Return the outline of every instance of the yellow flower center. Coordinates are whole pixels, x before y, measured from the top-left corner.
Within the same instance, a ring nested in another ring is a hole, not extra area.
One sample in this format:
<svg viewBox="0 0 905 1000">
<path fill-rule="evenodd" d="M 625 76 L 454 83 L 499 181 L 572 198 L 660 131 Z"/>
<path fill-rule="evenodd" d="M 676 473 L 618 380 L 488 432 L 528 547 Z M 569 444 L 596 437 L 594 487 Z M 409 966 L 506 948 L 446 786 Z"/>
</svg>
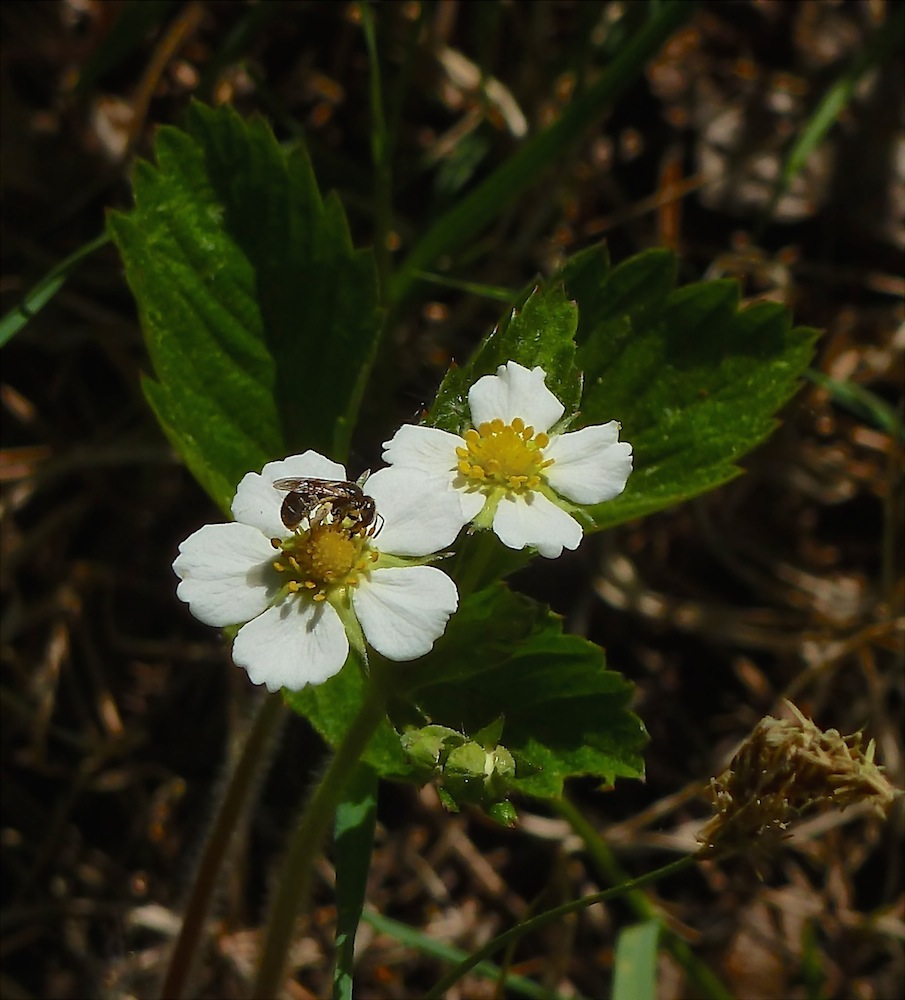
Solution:
<svg viewBox="0 0 905 1000">
<path fill-rule="evenodd" d="M 470 482 L 466 485 L 474 488 L 501 487 L 506 490 L 518 492 L 534 490 L 541 485 L 545 468 L 554 463 L 552 459 L 544 460 L 543 449 L 549 445 L 549 437 L 543 433 L 535 434 L 533 427 L 525 425 L 521 418 L 515 418 L 509 425 L 498 419 L 483 423 L 476 429 L 470 429 L 464 434 L 465 446 L 456 448 L 458 473 Z"/>
<path fill-rule="evenodd" d="M 367 537 L 343 527 L 342 523 L 319 523 L 307 532 L 295 532 L 286 540 L 272 539 L 272 545 L 281 551 L 273 563 L 275 570 L 288 576 L 287 585 L 289 591 L 305 593 L 316 601 L 323 601 L 336 589 L 357 586 L 361 576 L 379 556 L 378 552 L 370 549 Z"/>
</svg>

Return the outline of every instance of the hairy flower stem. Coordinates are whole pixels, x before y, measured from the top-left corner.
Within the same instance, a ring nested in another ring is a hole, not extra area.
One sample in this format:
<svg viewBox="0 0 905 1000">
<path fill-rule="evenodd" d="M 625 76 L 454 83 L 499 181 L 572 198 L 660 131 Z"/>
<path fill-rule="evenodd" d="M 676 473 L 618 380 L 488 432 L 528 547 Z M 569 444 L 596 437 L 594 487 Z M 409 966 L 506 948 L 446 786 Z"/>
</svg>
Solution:
<svg viewBox="0 0 905 1000">
<path fill-rule="evenodd" d="M 379 723 L 384 717 L 384 703 L 380 687 L 372 680 L 367 686 L 364 702 L 310 799 L 290 842 L 286 857 L 278 876 L 256 982 L 252 994 L 253 1000 L 271 1000 L 280 994 L 298 913 L 308 893 L 313 866 L 348 780 Z"/>
<path fill-rule="evenodd" d="M 282 700 L 279 695 L 269 695 L 262 700 L 248 733 L 240 755 L 229 777 L 197 869 L 180 930 L 170 961 L 160 995 L 167 1000 L 178 1000 L 185 995 L 186 987 L 200 949 L 200 944 L 216 887 L 229 849 L 241 824 L 241 819 L 254 791 L 259 787 L 259 781 L 284 715 Z"/>
</svg>

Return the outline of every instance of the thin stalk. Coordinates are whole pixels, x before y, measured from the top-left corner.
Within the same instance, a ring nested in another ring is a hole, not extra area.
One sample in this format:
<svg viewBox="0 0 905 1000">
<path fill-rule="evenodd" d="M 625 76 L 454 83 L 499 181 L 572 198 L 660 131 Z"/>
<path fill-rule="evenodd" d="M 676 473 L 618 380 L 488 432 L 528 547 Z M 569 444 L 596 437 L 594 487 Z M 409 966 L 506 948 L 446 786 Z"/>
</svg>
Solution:
<svg viewBox="0 0 905 1000">
<path fill-rule="evenodd" d="M 681 966 L 706 1000 L 732 1000 L 732 995 L 708 967 L 701 962 L 685 942 L 670 930 L 661 911 L 643 892 L 633 890 L 626 893 L 625 901 L 641 921 L 656 920 L 661 923 L 663 945 Z M 627 884 L 627 875 L 617 863 L 610 848 L 583 815 L 566 796 L 558 800 L 551 800 L 550 804 L 570 825 L 583 841 L 594 866 L 605 881 L 620 884 L 624 889 Z"/>
<path fill-rule="evenodd" d="M 495 536 L 490 531 L 479 531 L 466 537 L 458 554 L 455 567 L 455 576 L 461 597 L 465 597 L 480 589 L 480 583 L 488 573 L 498 549 Z"/>
<path fill-rule="evenodd" d="M 256 983 L 252 994 L 253 1000 L 271 1000 L 280 994 L 298 913 L 307 895 L 314 863 L 349 778 L 384 714 L 383 697 L 373 680 L 366 690 L 365 700 L 311 798 L 292 837 L 277 883 L 276 893 L 272 905 Z"/>
<path fill-rule="evenodd" d="M 568 915 L 598 903 L 610 901 L 642 887 L 677 873 L 695 863 L 697 857 L 692 854 L 678 859 L 665 866 L 605 891 L 581 898 L 542 913 L 497 936 L 458 965 L 426 994 L 423 1000 L 440 1000 L 451 987 L 473 968 L 507 945 Z"/>
<path fill-rule="evenodd" d="M 183 995 L 197 955 L 218 880 L 224 861 L 252 792 L 257 788 L 262 766 L 266 762 L 273 737 L 277 734 L 283 713 L 283 704 L 279 695 L 270 695 L 264 699 L 250 728 L 240 756 L 230 777 L 201 857 L 180 930 L 160 994 L 166 1000 L 179 1000 Z"/>
</svg>

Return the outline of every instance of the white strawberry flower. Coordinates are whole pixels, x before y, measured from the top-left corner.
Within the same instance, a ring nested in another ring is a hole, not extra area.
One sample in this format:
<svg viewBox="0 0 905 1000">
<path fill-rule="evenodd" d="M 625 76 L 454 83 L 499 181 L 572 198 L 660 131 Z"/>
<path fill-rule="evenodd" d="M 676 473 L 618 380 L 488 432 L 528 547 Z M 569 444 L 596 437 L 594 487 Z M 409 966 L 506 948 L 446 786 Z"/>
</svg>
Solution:
<svg viewBox="0 0 905 1000">
<path fill-rule="evenodd" d="M 580 506 L 601 503 L 620 495 L 632 470 L 632 446 L 618 440 L 620 427 L 616 420 L 566 433 L 557 433 L 555 426 L 564 414 L 564 405 L 545 385 L 546 374 L 540 366 L 530 370 L 511 360 L 494 374 L 481 377 L 468 392 L 472 426 L 462 436 L 427 426 L 403 425 L 385 445 L 383 456 L 395 473 L 417 471 L 434 483 L 435 499 L 450 491 L 460 498 L 460 526 L 471 522 L 476 528 L 491 528 L 505 545 L 516 550 L 531 546 L 543 556 L 553 558 L 578 546 L 584 531 L 572 513 Z M 452 538 L 444 538 L 439 544 L 449 544 Z"/>
<path fill-rule="evenodd" d="M 325 681 L 343 668 L 351 645 L 364 655 L 366 643 L 390 660 L 412 660 L 428 653 L 459 603 L 455 584 L 442 570 L 423 564 L 423 558 L 438 550 L 432 539 L 458 531 L 458 504 L 438 502 L 419 475 L 388 479 L 384 470 L 368 478 L 361 489 L 373 500 L 379 517 L 365 526 L 336 504 L 321 502 L 292 531 L 280 517 L 286 489 L 273 484 L 285 478 L 345 483 L 345 468 L 311 450 L 265 466 L 261 473 L 249 473 L 240 481 L 231 507 L 235 522 L 203 526 L 183 542 L 172 568 L 180 579 L 176 594 L 200 621 L 218 627 L 241 624 L 233 645 L 233 660 L 247 671 L 251 680 L 274 691 L 282 687 L 295 690 Z"/>
</svg>

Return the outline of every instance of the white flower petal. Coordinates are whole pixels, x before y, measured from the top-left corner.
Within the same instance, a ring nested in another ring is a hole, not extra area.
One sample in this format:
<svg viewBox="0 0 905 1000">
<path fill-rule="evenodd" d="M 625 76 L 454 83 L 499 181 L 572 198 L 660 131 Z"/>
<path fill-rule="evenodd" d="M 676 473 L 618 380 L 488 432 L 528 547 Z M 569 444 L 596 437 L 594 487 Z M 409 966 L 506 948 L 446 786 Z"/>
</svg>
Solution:
<svg viewBox="0 0 905 1000">
<path fill-rule="evenodd" d="M 231 508 L 236 521 L 256 527 L 268 537 L 287 538 L 290 533 L 280 520 L 280 510 L 285 493 L 275 489 L 272 484 L 280 478 L 317 478 L 342 481 L 346 479 L 346 472 L 343 466 L 313 451 L 309 450 L 302 454 L 266 464 L 260 474 L 251 472 L 245 475 L 239 484 Z"/>
<path fill-rule="evenodd" d="M 444 631 L 449 617 L 458 607 L 458 594 L 454 583 L 445 573 L 433 567 L 418 566 L 377 570 L 352 593 L 353 606 L 368 643 L 390 660 L 411 660 L 426 654 Z"/>
<path fill-rule="evenodd" d="M 463 512 L 458 493 L 449 484 L 448 480 L 429 476 L 416 470 L 399 467 L 388 467 L 380 470 L 367 479 L 365 492 L 374 498 L 378 512 L 383 519 L 383 525 L 374 543 L 381 551 L 399 555 L 420 557 L 447 547 L 454 541 L 461 528 L 470 519 Z"/>
<path fill-rule="evenodd" d="M 555 558 L 561 555 L 563 548 L 574 550 L 579 545 L 583 533 L 580 524 L 541 493 L 531 493 L 527 497 L 520 495 L 503 497 L 500 502 L 494 517 L 493 530 L 504 544 L 513 549 L 521 549 L 527 546 L 534 546 L 542 557 Z"/>
<path fill-rule="evenodd" d="M 528 425 L 533 426 L 536 432 L 545 432 L 563 415 L 564 406 L 544 384 L 545 374 L 542 368 L 536 367 L 531 371 L 516 362 L 511 361 L 497 369 L 497 375 L 482 376 L 471 388 L 468 395 L 473 423 L 477 427 L 496 418 L 502 419 L 504 423 L 509 424 L 518 416 Z"/>
<path fill-rule="evenodd" d="M 264 684 L 272 692 L 284 687 L 293 690 L 298 690 L 309 684 L 319 684 L 338 673 L 348 657 L 349 645 L 345 630 L 335 609 L 326 602 L 316 602 L 297 596 L 290 596 L 245 625 L 238 633 L 233 645 L 233 662 L 245 669 L 254 684 Z"/>
<path fill-rule="evenodd" d="M 630 444 L 618 441 L 619 425 L 616 420 L 603 425 L 594 425 L 556 437 L 544 451 L 544 459 L 553 459 L 554 463 L 545 471 L 550 487 L 563 496 L 580 504 L 591 504 L 613 499 L 623 491 L 632 469 L 632 448 Z"/>
<path fill-rule="evenodd" d="M 414 425 L 403 425 L 397 431 L 391 440 L 384 443 L 383 459 L 390 464 L 410 468 L 418 469 L 430 475 L 450 480 L 455 474 L 458 459 L 455 448 L 464 446 L 464 440 L 459 436 L 437 428 Z"/>
<path fill-rule="evenodd" d="M 486 495 L 478 489 L 473 491 L 462 489 L 457 490 L 462 510 L 462 513 L 466 523 L 474 520 L 483 508 L 487 500 Z"/>
<path fill-rule="evenodd" d="M 179 545 L 179 555 L 173 563 L 174 571 L 181 581 L 177 588 L 177 596 L 188 604 L 192 614 L 206 624 L 219 627 L 246 622 L 258 615 L 272 602 L 281 585 L 281 580 L 272 565 L 275 553 L 268 538 L 255 528 L 238 522 L 203 526 Z"/>
</svg>

